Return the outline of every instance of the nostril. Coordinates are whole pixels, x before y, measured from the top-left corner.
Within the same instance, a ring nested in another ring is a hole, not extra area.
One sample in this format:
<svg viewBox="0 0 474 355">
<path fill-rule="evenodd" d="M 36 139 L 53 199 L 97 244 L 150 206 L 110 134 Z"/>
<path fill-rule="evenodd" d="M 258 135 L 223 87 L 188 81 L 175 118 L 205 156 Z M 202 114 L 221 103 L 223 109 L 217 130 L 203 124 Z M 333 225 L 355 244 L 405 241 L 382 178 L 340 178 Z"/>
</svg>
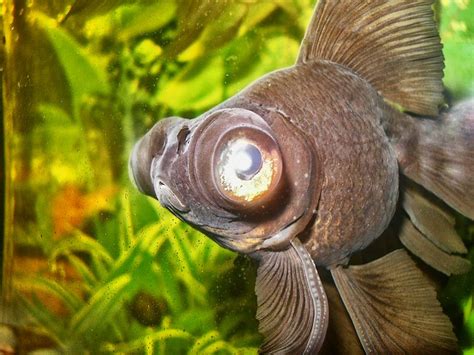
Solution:
<svg viewBox="0 0 474 355">
<path fill-rule="evenodd" d="M 177 152 L 179 154 L 184 151 L 185 151 L 187 146 L 189 142 L 189 138 L 190 132 L 189 128 L 186 126 L 184 126 L 179 132 L 177 136 L 178 141 L 178 145 Z"/>
<path fill-rule="evenodd" d="M 137 142 L 131 155 L 130 164 L 131 179 L 141 192 L 156 198 L 155 188 L 153 182 L 154 177 L 152 177 L 155 163 L 160 161 L 163 156 L 167 154 L 168 148 L 171 144 L 174 146 L 174 139 L 176 139 L 176 134 L 168 136 L 168 132 L 175 132 L 175 129 L 179 129 L 185 125 L 181 124 L 182 119 L 173 117 L 163 119 L 158 122 Z"/>
</svg>

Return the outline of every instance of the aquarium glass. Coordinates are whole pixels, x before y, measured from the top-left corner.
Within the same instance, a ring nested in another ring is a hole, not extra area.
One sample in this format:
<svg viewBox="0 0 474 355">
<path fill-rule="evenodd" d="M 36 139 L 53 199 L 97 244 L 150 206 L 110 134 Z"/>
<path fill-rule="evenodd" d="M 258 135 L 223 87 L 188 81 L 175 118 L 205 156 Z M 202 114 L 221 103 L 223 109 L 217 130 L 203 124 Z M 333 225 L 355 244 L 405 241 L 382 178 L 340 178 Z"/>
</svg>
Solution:
<svg viewBox="0 0 474 355">
<path fill-rule="evenodd" d="M 0 0 L 3 37 L 0 54 L 3 98 L 0 149 L 2 236 L 2 300 L 0 312 L 0 349 L 15 348 L 21 354 L 41 349 L 49 352 L 167 354 L 256 354 L 263 339 L 258 332 L 254 286 L 256 266 L 250 259 L 225 250 L 160 207 L 158 202 L 139 193 L 129 180 L 128 157 L 135 142 L 159 120 L 169 116 L 194 117 L 223 101 L 266 73 L 294 64 L 315 0 L 99 0 Z M 445 80 L 448 98 L 453 102 L 474 95 L 474 0 L 445 0 L 435 3 L 446 60 Z M 440 300 L 453 321 L 462 347 L 467 354 L 474 354 L 473 272 L 441 282 Z M 474 263 L 474 228 L 471 222 L 459 216 L 456 222 Z"/>
</svg>

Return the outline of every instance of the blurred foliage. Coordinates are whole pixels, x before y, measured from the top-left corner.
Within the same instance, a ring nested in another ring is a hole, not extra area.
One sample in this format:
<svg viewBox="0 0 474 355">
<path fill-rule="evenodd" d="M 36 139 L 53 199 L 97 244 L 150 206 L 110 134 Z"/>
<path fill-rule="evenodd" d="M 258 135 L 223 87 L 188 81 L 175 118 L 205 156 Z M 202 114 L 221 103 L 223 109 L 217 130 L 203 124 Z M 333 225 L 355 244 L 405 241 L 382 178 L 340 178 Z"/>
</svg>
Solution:
<svg viewBox="0 0 474 355">
<path fill-rule="evenodd" d="M 197 352 L 207 347 L 225 350 L 232 353 L 238 350 L 243 353 L 250 352 L 249 346 L 259 342 L 252 319 L 252 301 L 245 297 L 249 289 L 242 289 L 232 295 L 235 304 L 230 306 L 221 302 L 222 295 L 214 294 L 223 276 L 233 272 L 234 267 L 232 254 L 216 248 L 208 241 L 147 200 L 124 189 L 114 203 L 116 213 L 101 214 L 101 220 L 94 229 L 95 238 L 78 229 L 48 247 L 48 272 L 62 277 L 49 278 L 44 275 L 21 275 L 15 281 L 15 288 L 23 294 L 21 306 L 29 317 L 34 319 L 38 332 L 46 330 L 62 351 L 82 351 L 89 350 L 119 352 L 145 351 L 149 353 L 181 353 L 194 347 Z M 231 274 L 231 283 L 242 281 L 246 270 Z M 55 300 L 56 313 L 51 311 L 51 299 Z M 140 216 L 132 211 L 132 207 L 139 208 Z"/>
<path fill-rule="evenodd" d="M 443 44 L 443 50 L 445 57 L 445 74 L 444 83 L 450 95 L 455 100 L 474 96 L 474 0 L 441 0 L 441 15 L 440 32 Z M 448 312 L 454 324 L 456 333 L 465 354 L 474 354 L 474 270 L 471 270 L 468 274 L 450 277 L 447 285 L 441 293 L 441 300 L 444 307 Z M 463 217 L 459 217 L 457 225 L 459 233 L 463 238 L 469 249 L 468 257 L 474 266 L 474 226 L 472 222 Z"/>
<path fill-rule="evenodd" d="M 15 184 L 14 236 L 15 240 L 14 297 L 20 297 L 19 313 L 33 337 L 22 337 L 20 347 L 23 352 L 43 347 L 69 352 L 180 353 L 256 353 L 261 340 L 255 318 L 256 302 L 254 292 L 255 266 L 247 259 L 220 248 L 207 238 L 178 221 L 155 202 L 139 194 L 129 183 L 127 172 L 128 155 L 134 142 L 160 118 L 172 115 L 192 117 L 222 101 L 265 73 L 292 64 L 312 8 L 311 0 L 288 2 L 224 1 L 219 2 L 167 1 L 77 1 L 64 4 L 47 0 L 20 3 L 6 2 L 6 10 L 13 12 L 14 27 L 6 41 L 12 48 L 7 63 L 22 63 L 24 72 L 18 72 L 18 83 L 25 83 L 20 96 L 12 97 L 15 119 L 12 143 L 12 178 Z M 36 343 L 31 340 L 45 334 L 49 341 Z"/>
<path fill-rule="evenodd" d="M 451 91 L 454 96 L 458 98 L 474 96 L 474 5 L 472 0 L 441 0 L 442 8 L 441 12 L 442 16 L 442 20 L 440 26 L 440 30 L 444 48 L 443 49 L 445 57 L 445 74 L 444 83 Z"/>
<path fill-rule="evenodd" d="M 9 0 L 2 4 L 11 26 L 7 32 L 7 70 L 13 79 L 5 85 L 12 93 L 9 102 L 13 131 L 7 132 L 11 147 L 10 160 L 15 202 L 13 236 L 15 243 L 13 297 L 20 299 L 19 313 L 33 335 L 46 335 L 49 341 L 39 344 L 22 339 L 24 352 L 44 346 L 62 351 L 164 353 L 256 353 L 261 340 L 257 330 L 253 284 L 256 268 L 249 260 L 222 249 L 205 237 L 178 221 L 154 201 L 138 194 L 128 181 L 127 168 L 128 155 L 134 142 L 160 118 L 177 115 L 191 118 L 226 99 L 260 76 L 293 63 L 313 8 L 314 0 L 282 0 L 266 1 L 246 0 L 198 1 L 36 0 Z M 473 94 L 474 1 L 442 1 L 440 8 L 441 30 L 446 56 L 446 84 L 456 99 Z M 458 319 L 460 339 L 466 350 L 474 345 L 473 278 L 472 274 L 451 279 L 443 294 L 444 303 Z M 465 221 L 461 228 L 474 258 L 472 225 Z"/>
</svg>

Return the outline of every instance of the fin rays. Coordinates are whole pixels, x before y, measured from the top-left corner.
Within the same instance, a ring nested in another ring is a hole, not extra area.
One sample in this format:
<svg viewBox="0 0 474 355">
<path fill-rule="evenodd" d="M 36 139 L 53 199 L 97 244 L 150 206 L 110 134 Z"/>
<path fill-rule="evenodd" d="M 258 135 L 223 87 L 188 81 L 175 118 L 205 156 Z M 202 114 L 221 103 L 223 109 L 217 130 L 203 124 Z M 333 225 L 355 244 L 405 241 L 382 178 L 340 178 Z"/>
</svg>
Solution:
<svg viewBox="0 0 474 355">
<path fill-rule="evenodd" d="M 471 175 L 474 168 L 474 100 L 460 103 L 444 114 L 436 121 L 425 119 L 418 120 L 408 144 L 402 150 L 401 172 L 411 180 L 419 184 L 443 200 L 451 207 L 470 218 L 474 220 L 474 180 Z"/>
<path fill-rule="evenodd" d="M 469 271 L 471 266 L 470 261 L 459 256 L 449 254 L 439 248 L 427 239 L 422 233 L 417 230 L 409 220 L 405 219 L 400 235 L 400 239 L 404 246 L 427 264 L 439 271 L 447 275 L 456 274 L 462 274 Z"/>
<path fill-rule="evenodd" d="M 315 267 L 308 253 L 298 240 L 294 240 L 288 250 L 277 252 L 261 252 L 256 284 L 256 291 L 258 303 L 257 318 L 259 322 L 259 331 L 265 336 L 265 342 L 261 350 L 265 353 L 284 352 L 291 352 L 310 353 L 319 349 L 322 345 L 326 332 L 328 320 L 328 307 L 326 297 Z"/>
<path fill-rule="evenodd" d="M 320 0 L 307 31 L 301 47 L 298 62 L 302 63 L 314 60 L 327 60 L 349 67 L 368 81 L 390 101 L 401 105 L 409 111 L 421 114 L 434 116 L 438 115 L 438 107 L 443 101 L 443 87 L 441 81 L 444 67 L 440 41 L 431 7 L 433 0 L 406 1 L 402 0 L 385 1 L 381 0 L 366 1 L 360 0 L 346 0 L 336 1 Z"/>
<path fill-rule="evenodd" d="M 467 253 L 467 249 L 454 228 L 455 224 L 454 217 L 437 205 L 426 196 L 423 193 L 416 185 L 405 182 L 403 192 L 403 207 L 408 214 L 412 222 L 417 228 L 422 233 L 434 244 L 442 250 L 448 253 L 458 253 L 462 254 Z"/>
<path fill-rule="evenodd" d="M 421 188 L 408 181 L 405 181 L 402 198 L 403 207 L 410 219 L 404 218 L 400 232 L 400 240 L 407 249 L 426 263 L 435 269 L 447 275 L 467 273 L 471 266 L 470 261 L 454 254 L 463 254 L 467 253 L 466 247 L 454 228 L 455 222 L 454 217 L 439 205 L 437 205 L 435 200 L 424 193 Z"/>
<path fill-rule="evenodd" d="M 384 353 L 410 353 L 422 349 L 428 353 L 451 353 L 457 350 L 456 340 L 449 319 L 444 315 L 437 299 L 435 291 L 417 268 L 406 252 L 399 250 L 368 264 L 346 268 L 338 267 L 331 271 L 337 287 L 356 328 L 357 332 L 367 354 Z"/>
</svg>

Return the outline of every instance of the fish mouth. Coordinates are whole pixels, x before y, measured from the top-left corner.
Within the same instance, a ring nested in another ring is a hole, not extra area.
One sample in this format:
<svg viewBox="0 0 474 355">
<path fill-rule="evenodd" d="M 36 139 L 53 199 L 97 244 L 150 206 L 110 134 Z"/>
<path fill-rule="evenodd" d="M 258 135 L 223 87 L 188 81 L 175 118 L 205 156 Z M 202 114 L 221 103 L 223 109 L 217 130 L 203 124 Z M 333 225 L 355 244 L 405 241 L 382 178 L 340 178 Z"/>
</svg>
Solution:
<svg viewBox="0 0 474 355">
<path fill-rule="evenodd" d="M 132 182 L 139 191 L 149 196 L 156 198 L 151 168 L 156 157 L 162 156 L 168 144 L 168 139 L 169 131 L 180 121 L 175 117 L 171 117 L 160 120 L 142 137 L 138 141 L 135 145 L 131 153 L 129 160 L 129 177 Z"/>
<path fill-rule="evenodd" d="M 144 153 L 146 148 L 143 147 L 144 138 L 143 136 L 134 146 L 129 158 L 128 167 L 128 171 L 129 179 L 135 188 L 139 190 L 142 193 L 155 198 L 155 192 L 149 174 L 147 167 L 147 157 Z"/>
<path fill-rule="evenodd" d="M 155 186 L 155 190 L 156 196 L 158 200 L 163 206 L 171 211 L 176 215 L 189 213 L 190 209 L 172 190 L 169 186 L 160 179 L 157 179 Z"/>
<path fill-rule="evenodd" d="M 160 149 L 156 152 L 151 164 L 150 175 L 156 197 L 161 204 L 176 215 L 188 213 L 190 209 L 186 203 L 177 195 L 182 195 L 173 191 L 173 188 L 176 188 L 176 180 L 180 181 L 184 178 L 183 174 L 176 174 L 176 170 L 180 170 L 179 166 L 182 158 L 179 149 L 180 147 L 178 134 L 183 128 L 183 124 L 182 120 L 170 120 L 163 131 L 164 135 L 164 141 L 160 143 Z"/>
</svg>

